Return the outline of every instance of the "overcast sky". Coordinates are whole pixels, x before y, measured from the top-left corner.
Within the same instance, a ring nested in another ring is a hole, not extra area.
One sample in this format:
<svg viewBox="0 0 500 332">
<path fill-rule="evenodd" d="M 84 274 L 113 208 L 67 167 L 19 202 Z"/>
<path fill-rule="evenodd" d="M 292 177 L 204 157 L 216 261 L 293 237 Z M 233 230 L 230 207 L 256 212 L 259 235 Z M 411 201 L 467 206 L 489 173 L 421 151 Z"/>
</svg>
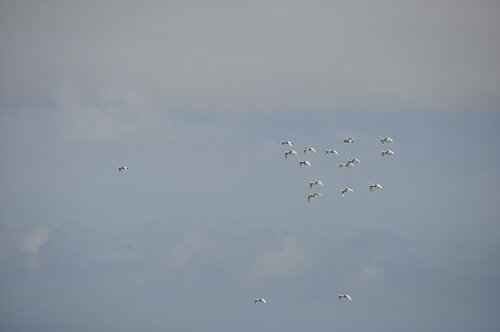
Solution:
<svg viewBox="0 0 500 332">
<path fill-rule="evenodd" d="M 367 331 L 498 331 L 500 327 L 500 210 L 497 191 L 500 184 L 500 4 L 494 1 L 108 1 L 1 1 L 0 6 L 0 327 L 1 331 L 256 331 Z M 322 197 L 307 202 L 310 180 L 323 180 Z M 291 139 L 298 155 L 285 160 L 280 140 Z M 339 163 L 356 156 L 362 163 L 349 169 L 339 168 Z M 351 293 L 353 302 L 337 301 L 336 293 Z M 254 306 L 253 296 L 264 296 L 269 304 Z M 391 136 L 395 142 L 382 146 L 377 136 Z M 369 182 L 380 182 L 384 188 L 370 193 Z M 338 190 L 350 185 L 355 190 L 342 198 Z M 303 155 L 303 148 L 313 145 L 319 153 Z M 313 166 L 300 169 L 298 159 L 308 159 Z M 382 158 L 381 149 L 393 149 L 395 155 Z M 338 149 L 339 156 L 325 156 L 328 148 Z M 348 135 L 356 138 L 354 145 L 341 142 Z M 118 172 L 117 167 L 126 163 L 129 172 Z"/>
</svg>

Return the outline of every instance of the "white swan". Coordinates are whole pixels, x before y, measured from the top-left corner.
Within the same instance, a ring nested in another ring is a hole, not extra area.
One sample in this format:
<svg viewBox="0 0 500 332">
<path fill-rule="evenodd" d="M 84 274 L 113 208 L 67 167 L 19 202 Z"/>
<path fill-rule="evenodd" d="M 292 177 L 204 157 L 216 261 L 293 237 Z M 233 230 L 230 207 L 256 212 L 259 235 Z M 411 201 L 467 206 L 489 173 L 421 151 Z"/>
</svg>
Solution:
<svg viewBox="0 0 500 332">
<path fill-rule="evenodd" d="M 387 156 L 392 155 L 394 155 L 394 152 L 391 150 L 383 150 L 382 152 L 381 150 L 382 157 L 385 157 L 387 154 Z"/>
<path fill-rule="evenodd" d="M 308 196 L 308 200 L 310 203 L 311 198 L 318 198 L 323 194 L 319 193 L 312 193 L 314 194 L 309 194 Z"/>
<path fill-rule="evenodd" d="M 370 190 L 372 193 L 373 189 L 383 189 L 383 186 L 377 183 L 374 184 L 370 183 L 369 184 Z"/>
<path fill-rule="evenodd" d="M 319 180 L 314 181 L 309 183 L 310 188 L 311 188 L 315 185 L 318 186 L 323 186 L 323 182 Z"/>
<path fill-rule="evenodd" d="M 306 147 L 308 148 L 304 148 L 304 153 L 309 152 L 317 153 L 315 152 L 317 152 L 315 148 L 313 147 Z"/>
<path fill-rule="evenodd" d="M 326 150 L 326 152 L 327 156 L 329 154 L 337 155 L 339 154 L 336 150 L 332 149 L 330 149 Z"/>
<path fill-rule="evenodd" d="M 307 166 L 311 166 L 310 162 L 306 160 L 299 160 L 299 165 L 300 167 Z"/>
<path fill-rule="evenodd" d="M 348 301 L 352 301 L 352 297 L 348 294 L 337 294 L 338 299 L 340 300 L 344 298 L 350 300 Z"/>
<path fill-rule="evenodd" d="M 382 144 L 391 143 L 393 142 L 392 138 L 388 137 L 379 137 L 381 136 L 377 137 L 381 140 L 380 141 Z"/>
<path fill-rule="evenodd" d="M 296 151 L 292 149 L 293 150 L 285 151 L 284 150 L 285 158 L 285 159 L 289 159 L 287 158 L 291 155 L 297 155 L 297 152 Z"/>
<path fill-rule="evenodd" d="M 254 298 L 254 304 L 256 305 L 260 303 L 265 304 L 267 303 L 265 299 L 263 298 Z"/>
<path fill-rule="evenodd" d="M 347 187 L 342 190 L 340 190 L 342 197 L 344 197 L 344 195 L 348 192 L 353 192 L 353 189 L 351 187 Z"/>
<path fill-rule="evenodd" d="M 341 164 L 343 163 L 339 164 L 339 168 L 345 167 L 350 168 L 353 164 L 351 162 L 347 161 L 348 162 Z"/>
</svg>

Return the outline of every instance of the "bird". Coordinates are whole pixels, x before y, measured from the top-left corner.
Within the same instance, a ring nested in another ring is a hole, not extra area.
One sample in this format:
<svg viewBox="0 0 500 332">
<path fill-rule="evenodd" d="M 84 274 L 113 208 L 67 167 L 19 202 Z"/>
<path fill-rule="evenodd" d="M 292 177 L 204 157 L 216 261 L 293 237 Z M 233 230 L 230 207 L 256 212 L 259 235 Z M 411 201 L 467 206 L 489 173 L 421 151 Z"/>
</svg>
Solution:
<svg viewBox="0 0 500 332">
<path fill-rule="evenodd" d="M 379 137 L 381 136 L 377 137 L 381 140 L 380 141 L 382 144 L 389 143 L 393 142 L 392 138 L 388 137 Z"/>
<path fill-rule="evenodd" d="M 317 152 L 315 148 L 313 147 L 306 147 L 308 148 L 304 148 L 304 153 L 305 153 L 309 151 L 315 153 Z"/>
<path fill-rule="evenodd" d="M 323 182 L 321 180 L 317 180 L 309 183 L 310 188 L 312 188 L 314 185 L 319 186 L 323 186 Z"/>
<path fill-rule="evenodd" d="M 374 184 L 370 183 L 369 182 L 369 186 L 371 193 L 373 190 L 374 189 L 382 189 L 383 187 L 383 186 L 377 183 Z"/>
<path fill-rule="evenodd" d="M 256 305 L 260 303 L 266 304 L 266 300 L 263 298 L 254 298 L 254 304 Z"/>
<path fill-rule="evenodd" d="M 311 198 L 318 198 L 323 194 L 319 193 L 312 193 L 314 194 L 309 194 L 308 196 L 308 200 L 310 203 Z"/>
<path fill-rule="evenodd" d="M 300 167 L 307 166 L 311 166 L 310 162 L 306 160 L 299 160 L 299 165 Z"/>
<path fill-rule="evenodd" d="M 339 168 L 345 167 L 349 168 L 352 166 L 350 165 L 354 165 L 350 162 L 348 160 L 347 162 L 342 164 L 342 162 L 339 166 Z"/>
<path fill-rule="evenodd" d="M 337 294 L 338 299 L 340 300 L 344 298 L 349 299 L 347 300 L 352 301 L 352 297 L 348 294 Z"/>
<path fill-rule="evenodd" d="M 382 152 L 381 150 L 382 157 L 385 157 L 387 155 L 394 155 L 394 152 L 391 150 L 383 150 Z"/>
<path fill-rule="evenodd" d="M 360 160 L 356 158 L 354 158 L 347 161 L 347 162 L 352 164 L 354 165 L 360 163 Z"/>
<path fill-rule="evenodd" d="M 327 156 L 329 154 L 338 155 L 338 152 L 336 150 L 332 149 L 330 149 L 326 150 L 326 152 Z"/>
<path fill-rule="evenodd" d="M 119 167 L 118 166 L 118 170 L 121 172 L 122 171 L 128 171 L 129 167 L 128 169 L 128 166 L 124 165 Z"/>
<path fill-rule="evenodd" d="M 287 140 L 285 141 L 280 141 L 281 145 L 284 146 L 282 145 L 287 145 L 291 147 L 293 146 L 293 143 L 291 141 Z"/>
<path fill-rule="evenodd" d="M 343 142 L 346 143 L 354 143 L 355 138 L 351 137 L 347 137 L 349 138 L 344 138 Z"/>
<path fill-rule="evenodd" d="M 289 159 L 287 158 L 291 155 L 297 155 L 297 152 L 296 151 L 292 149 L 293 150 L 285 151 L 284 150 L 285 158 L 285 159 Z"/>
<path fill-rule="evenodd" d="M 353 189 L 351 187 L 347 187 L 342 190 L 340 190 L 342 197 L 344 197 L 345 193 L 348 192 L 353 192 Z"/>
</svg>

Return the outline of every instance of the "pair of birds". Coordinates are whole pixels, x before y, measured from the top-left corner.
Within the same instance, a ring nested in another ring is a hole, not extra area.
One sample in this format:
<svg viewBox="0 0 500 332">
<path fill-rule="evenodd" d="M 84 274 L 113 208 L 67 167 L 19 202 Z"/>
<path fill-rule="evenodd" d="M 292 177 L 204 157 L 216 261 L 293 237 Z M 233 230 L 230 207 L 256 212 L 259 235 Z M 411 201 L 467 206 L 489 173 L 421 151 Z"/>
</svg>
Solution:
<svg viewBox="0 0 500 332">
<path fill-rule="evenodd" d="M 379 137 L 381 143 L 384 144 L 391 143 L 393 142 L 392 138 L 388 137 Z M 386 150 L 384 150 L 381 152 L 382 156 L 383 157 L 391 155 L 394 155 L 394 152 L 392 150 L 388 149 Z"/>
<path fill-rule="evenodd" d="M 360 160 L 356 158 L 352 158 L 354 159 L 348 159 L 345 164 L 340 164 L 339 167 L 340 168 L 344 167 L 349 168 L 358 164 L 359 162 L 360 164 Z"/>
<path fill-rule="evenodd" d="M 255 305 L 260 304 L 267 304 L 266 300 L 264 298 L 260 297 L 259 298 L 255 297 L 254 299 L 254 303 Z M 339 300 L 344 299 L 348 299 L 346 300 L 352 301 L 352 297 L 348 294 L 344 294 L 346 293 L 342 294 L 337 294 L 337 296 Z"/>
<path fill-rule="evenodd" d="M 377 183 L 369 183 L 369 186 L 370 192 L 373 192 L 373 189 L 383 189 L 383 187 L 381 184 Z M 340 191 L 343 198 L 347 192 L 353 192 L 353 191 L 352 187 L 347 187 Z"/>
</svg>

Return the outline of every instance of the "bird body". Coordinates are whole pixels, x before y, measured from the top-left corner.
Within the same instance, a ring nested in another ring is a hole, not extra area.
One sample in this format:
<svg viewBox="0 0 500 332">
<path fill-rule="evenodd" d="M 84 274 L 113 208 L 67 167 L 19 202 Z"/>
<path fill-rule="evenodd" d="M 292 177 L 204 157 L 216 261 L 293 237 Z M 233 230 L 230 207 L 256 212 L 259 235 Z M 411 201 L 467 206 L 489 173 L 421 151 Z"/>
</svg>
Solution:
<svg viewBox="0 0 500 332">
<path fill-rule="evenodd" d="M 310 162 L 306 160 L 299 160 L 299 165 L 300 167 L 307 166 L 311 166 Z"/>
<path fill-rule="evenodd" d="M 297 155 L 297 152 L 296 151 L 292 149 L 293 150 L 285 151 L 284 150 L 285 158 L 285 159 L 289 159 L 287 158 L 291 155 Z"/>
<path fill-rule="evenodd" d="M 339 168 L 345 167 L 350 168 L 352 166 L 352 162 L 351 164 L 348 160 L 347 162 L 339 165 Z"/>
<path fill-rule="evenodd" d="M 332 149 L 330 149 L 326 150 L 326 152 L 327 156 L 329 154 L 338 155 L 338 152 L 336 150 Z"/>
<path fill-rule="evenodd" d="M 337 294 L 338 299 L 340 300 L 344 298 L 350 300 L 348 301 L 352 301 L 352 297 L 348 294 Z"/>
<path fill-rule="evenodd" d="M 128 171 L 128 166 L 123 165 L 123 166 L 118 167 L 118 169 L 120 172 L 123 171 Z"/>
<path fill-rule="evenodd" d="M 388 137 L 381 137 L 379 136 L 380 141 L 382 144 L 391 143 L 393 142 L 392 138 Z"/>
<path fill-rule="evenodd" d="M 256 305 L 260 303 L 265 304 L 266 304 L 266 300 L 263 298 L 254 298 L 254 304 Z"/>
<path fill-rule="evenodd" d="M 382 189 L 383 187 L 383 186 L 377 183 L 374 184 L 370 183 L 369 182 L 369 186 L 371 193 L 373 190 L 374 189 Z"/>
<path fill-rule="evenodd" d="M 354 166 L 360 162 L 360 160 L 355 158 L 348 160 L 343 164 L 340 164 L 339 167 L 340 168 L 344 167 L 351 168 L 349 167 Z"/>
<path fill-rule="evenodd" d="M 317 153 L 315 152 L 317 152 L 315 148 L 313 147 L 306 147 L 308 148 L 304 148 L 304 153 L 309 152 Z"/>
<path fill-rule="evenodd" d="M 345 188 L 341 190 L 340 191 L 343 198 L 344 196 L 347 192 L 353 192 L 353 189 L 351 187 L 347 187 Z"/>
<path fill-rule="evenodd" d="M 392 155 L 394 155 L 394 152 L 391 150 L 383 150 L 382 152 L 381 150 L 382 157 L 385 157 L 387 154 L 387 156 Z"/>
<path fill-rule="evenodd" d="M 349 138 L 344 138 L 343 142 L 346 143 L 354 143 L 355 138 L 351 137 L 347 137 Z"/>
<path fill-rule="evenodd" d="M 321 180 L 317 180 L 309 183 L 310 188 L 312 188 L 314 185 L 319 186 L 323 186 L 323 182 Z"/>
<path fill-rule="evenodd" d="M 311 198 L 318 198 L 323 194 L 319 193 L 315 193 L 308 195 L 308 200 L 310 203 Z"/>
<path fill-rule="evenodd" d="M 287 140 L 283 141 L 280 141 L 281 145 L 284 146 L 282 145 L 287 145 L 291 147 L 293 146 L 293 143 L 291 141 Z"/>
</svg>

